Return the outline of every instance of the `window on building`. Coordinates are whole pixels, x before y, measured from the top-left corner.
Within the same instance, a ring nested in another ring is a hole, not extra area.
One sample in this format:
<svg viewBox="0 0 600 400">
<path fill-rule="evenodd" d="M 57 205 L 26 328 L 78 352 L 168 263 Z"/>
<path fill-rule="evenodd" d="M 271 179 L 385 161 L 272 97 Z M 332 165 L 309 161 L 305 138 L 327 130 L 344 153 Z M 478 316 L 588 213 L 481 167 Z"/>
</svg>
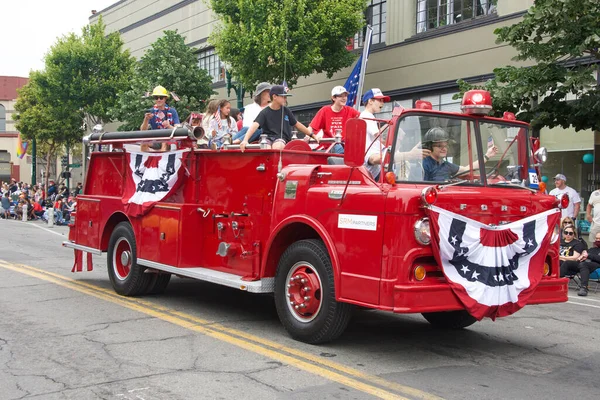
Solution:
<svg viewBox="0 0 600 400">
<path fill-rule="evenodd" d="M 215 52 L 214 48 L 204 50 L 198 53 L 198 64 L 200 68 L 206 70 L 212 79 L 213 83 L 218 82 L 224 81 L 225 77 L 223 64 L 218 56 Z"/>
<path fill-rule="evenodd" d="M 462 112 L 460 107 L 461 103 L 461 99 L 454 100 L 453 97 L 456 93 L 454 91 L 453 93 L 449 93 L 430 96 L 424 96 L 419 99 L 430 102 L 432 105 L 432 109 L 435 110 L 450 112 Z"/>
<path fill-rule="evenodd" d="M 420 33 L 443 26 L 450 25 L 475 18 L 495 13 L 497 0 L 417 0 L 417 33 Z"/>
<path fill-rule="evenodd" d="M 369 0 L 366 12 L 366 18 L 367 24 L 373 28 L 372 45 L 385 44 L 386 38 L 386 6 L 387 0 Z M 363 47 L 364 37 L 364 33 L 362 30 L 355 34 L 353 42 L 353 48 L 356 49 Z"/>
<path fill-rule="evenodd" d="M 0 104 L 0 132 L 2 132 L 6 131 L 6 111 L 4 106 Z"/>
</svg>

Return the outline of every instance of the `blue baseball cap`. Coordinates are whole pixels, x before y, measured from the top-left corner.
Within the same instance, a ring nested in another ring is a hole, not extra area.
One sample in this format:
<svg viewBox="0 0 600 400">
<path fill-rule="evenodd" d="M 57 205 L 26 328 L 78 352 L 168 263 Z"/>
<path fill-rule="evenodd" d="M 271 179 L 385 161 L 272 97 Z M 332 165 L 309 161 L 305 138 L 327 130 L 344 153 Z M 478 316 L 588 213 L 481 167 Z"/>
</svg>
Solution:
<svg viewBox="0 0 600 400">
<path fill-rule="evenodd" d="M 383 102 L 388 102 L 392 99 L 388 96 L 383 95 L 383 94 L 379 88 L 373 88 L 367 92 L 363 95 L 362 101 L 365 105 L 367 103 L 369 99 L 379 99 L 385 101 Z"/>
</svg>

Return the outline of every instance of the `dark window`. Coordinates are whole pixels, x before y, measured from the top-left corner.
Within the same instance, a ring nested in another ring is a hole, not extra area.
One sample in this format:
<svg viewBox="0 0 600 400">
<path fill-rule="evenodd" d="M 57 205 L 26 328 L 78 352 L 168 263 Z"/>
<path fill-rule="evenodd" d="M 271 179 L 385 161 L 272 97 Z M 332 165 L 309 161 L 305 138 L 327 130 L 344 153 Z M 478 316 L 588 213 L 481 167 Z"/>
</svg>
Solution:
<svg viewBox="0 0 600 400">
<path fill-rule="evenodd" d="M 198 64 L 200 68 L 206 70 L 212 79 L 213 83 L 220 82 L 225 80 L 223 64 L 220 59 L 218 55 L 215 53 L 214 48 L 204 50 L 198 53 Z"/>
<path fill-rule="evenodd" d="M 417 0 L 417 10 L 416 15 L 417 27 L 416 32 L 420 33 L 443 26 L 455 24 L 464 21 L 483 16 L 496 13 L 496 6 L 497 0 Z"/>
<path fill-rule="evenodd" d="M 0 132 L 2 132 L 6 131 L 6 113 L 5 108 L 4 106 L 0 104 Z"/>
<path fill-rule="evenodd" d="M 387 13 L 386 8 L 386 0 L 369 0 L 366 12 L 366 18 L 367 24 L 373 28 L 372 45 L 385 44 L 386 38 L 386 17 Z M 363 47 L 364 35 L 364 31 L 361 31 L 355 34 L 353 48 L 356 49 Z"/>
</svg>

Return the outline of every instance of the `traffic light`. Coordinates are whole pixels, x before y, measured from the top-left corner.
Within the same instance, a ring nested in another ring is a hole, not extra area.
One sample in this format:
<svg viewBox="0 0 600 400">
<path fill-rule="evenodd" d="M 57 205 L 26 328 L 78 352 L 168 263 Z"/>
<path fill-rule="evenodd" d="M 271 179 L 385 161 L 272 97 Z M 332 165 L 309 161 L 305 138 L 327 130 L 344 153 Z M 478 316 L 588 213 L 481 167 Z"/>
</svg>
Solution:
<svg viewBox="0 0 600 400">
<path fill-rule="evenodd" d="M 61 166 L 64 167 L 62 168 L 67 167 L 68 163 L 68 156 L 62 156 L 61 159 Z"/>
<path fill-rule="evenodd" d="M 69 171 L 65 171 L 61 173 L 61 177 L 65 179 L 69 179 L 71 176 L 71 172 Z"/>
</svg>

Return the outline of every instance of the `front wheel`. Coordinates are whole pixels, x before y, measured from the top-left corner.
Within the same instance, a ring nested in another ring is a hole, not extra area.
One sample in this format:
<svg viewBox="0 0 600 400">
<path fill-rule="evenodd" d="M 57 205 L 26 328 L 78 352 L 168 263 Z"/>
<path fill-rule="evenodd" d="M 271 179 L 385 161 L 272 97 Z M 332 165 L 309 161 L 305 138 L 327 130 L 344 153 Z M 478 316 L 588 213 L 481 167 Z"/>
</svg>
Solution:
<svg viewBox="0 0 600 400">
<path fill-rule="evenodd" d="M 126 222 L 122 222 L 117 225 L 112 233 L 109 241 L 107 259 L 108 272 L 110 280 L 114 289 L 118 294 L 126 296 L 136 296 L 145 294 L 152 277 L 148 274 L 144 274 L 145 268 L 137 265 L 137 250 L 135 240 L 134 233 L 130 224 Z"/>
<path fill-rule="evenodd" d="M 322 241 L 310 239 L 298 241 L 290 246 L 284 253 L 280 260 L 275 279 L 275 302 L 278 315 L 285 328 L 293 338 L 311 344 L 323 343 L 339 337 L 345 329 L 350 319 L 352 311 L 352 305 L 335 301 L 334 277 L 332 266 L 327 250 Z"/>
<path fill-rule="evenodd" d="M 469 326 L 477 322 L 477 319 L 464 310 L 459 311 L 441 312 L 422 313 L 423 317 L 432 325 L 437 328 L 446 329 L 461 329 Z"/>
</svg>

